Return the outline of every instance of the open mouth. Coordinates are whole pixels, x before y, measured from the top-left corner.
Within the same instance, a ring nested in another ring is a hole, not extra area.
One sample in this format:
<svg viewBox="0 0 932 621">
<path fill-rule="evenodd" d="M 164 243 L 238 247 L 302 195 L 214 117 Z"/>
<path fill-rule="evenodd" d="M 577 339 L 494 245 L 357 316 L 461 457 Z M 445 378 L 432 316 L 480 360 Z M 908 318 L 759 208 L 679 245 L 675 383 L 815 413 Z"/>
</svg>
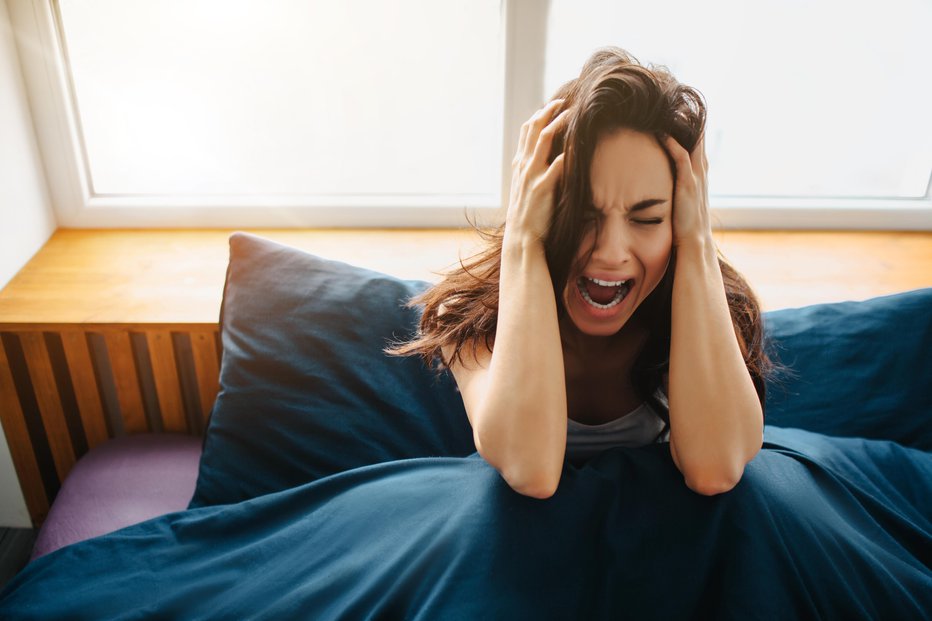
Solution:
<svg viewBox="0 0 932 621">
<path fill-rule="evenodd" d="M 612 308 L 620 303 L 627 295 L 633 283 L 632 279 L 620 281 L 605 281 L 584 276 L 579 276 L 576 282 L 578 288 L 584 300 L 594 308 L 603 310 Z"/>
</svg>

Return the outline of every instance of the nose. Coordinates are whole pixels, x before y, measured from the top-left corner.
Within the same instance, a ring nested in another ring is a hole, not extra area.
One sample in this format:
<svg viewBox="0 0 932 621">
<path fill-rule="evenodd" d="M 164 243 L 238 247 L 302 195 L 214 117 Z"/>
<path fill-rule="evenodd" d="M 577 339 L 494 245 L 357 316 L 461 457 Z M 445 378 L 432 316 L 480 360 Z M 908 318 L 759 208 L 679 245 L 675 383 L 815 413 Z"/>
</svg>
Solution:
<svg viewBox="0 0 932 621">
<path fill-rule="evenodd" d="M 605 269 L 614 269 L 619 268 L 627 264 L 631 258 L 631 244 L 630 233 L 624 225 L 615 218 L 606 218 L 602 224 L 592 257 L 593 263 Z"/>
</svg>

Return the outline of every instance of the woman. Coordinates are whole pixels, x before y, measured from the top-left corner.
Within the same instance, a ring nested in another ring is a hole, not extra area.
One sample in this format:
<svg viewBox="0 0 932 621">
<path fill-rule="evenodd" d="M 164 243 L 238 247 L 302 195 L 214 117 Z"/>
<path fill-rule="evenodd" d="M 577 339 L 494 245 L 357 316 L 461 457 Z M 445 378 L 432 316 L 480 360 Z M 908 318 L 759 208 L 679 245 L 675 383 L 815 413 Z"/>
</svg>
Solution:
<svg viewBox="0 0 932 621">
<path fill-rule="evenodd" d="M 428 362 L 440 355 L 460 389 L 479 453 L 521 494 L 544 499 L 556 492 L 566 456 L 576 463 L 609 446 L 633 446 L 668 440 L 672 459 L 693 491 L 711 496 L 732 489 L 762 445 L 765 375 L 773 368 L 763 349 L 759 304 L 744 279 L 719 256 L 712 236 L 707 197 L 707 162 L 704 149 L 705 107 L 699 92 L 678 83 L 663 66 L 646 68 L 621 48 L 598 49 L 585 64 L 579 77 L 563 85 L 546 106 L 523 124 L 514 161 L 510 201 L 504 224 L 485 237 L 488 248 L 409 303 L 425 305 L 416 340 L 385 351 L 399 355 L 421 354 Z M 462 355 L 468 343 L 472 356 Z"/>
</svg>

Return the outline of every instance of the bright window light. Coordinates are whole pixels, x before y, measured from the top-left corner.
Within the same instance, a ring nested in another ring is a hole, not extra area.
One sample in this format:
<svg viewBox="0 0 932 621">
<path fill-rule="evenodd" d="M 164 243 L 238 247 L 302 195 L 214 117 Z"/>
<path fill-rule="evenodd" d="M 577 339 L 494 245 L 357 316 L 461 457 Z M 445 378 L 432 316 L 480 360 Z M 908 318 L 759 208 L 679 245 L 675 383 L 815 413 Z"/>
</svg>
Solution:
<svg viewBox="0 0 932 621">
<path fill-rule="evenodd" d="M 501 180 L 503 40 L 499 0 L 347 0 L 320 2 L 277 0 L 60 0 L 60 10 L 77 111 L 94 195 L 200 195 L 445 195 L 494 204 L 499 200 Z"/>
<path fill-rule="evenodd" d="M 892 0 L 880 5 L 839 0 L 741 2 L 737 0 L 626 2 L 610 0 L 553 0 L 549 17 L 545 83 L 548 95 L 576 74 L 595 47 L 614 44 L 629 51 L 643 63 L 666 65 L 680 81 L 699 89 L 709 105 L 706 146 L 709 163 L 709 194 L 720 196 L 845 197 L 914 198 L 925 196 L 932 172 L 932 116 L 928 113 L 932 92 L 928 61 L 932 58 L 932 4 L 924 0 Z"/>
</svg>

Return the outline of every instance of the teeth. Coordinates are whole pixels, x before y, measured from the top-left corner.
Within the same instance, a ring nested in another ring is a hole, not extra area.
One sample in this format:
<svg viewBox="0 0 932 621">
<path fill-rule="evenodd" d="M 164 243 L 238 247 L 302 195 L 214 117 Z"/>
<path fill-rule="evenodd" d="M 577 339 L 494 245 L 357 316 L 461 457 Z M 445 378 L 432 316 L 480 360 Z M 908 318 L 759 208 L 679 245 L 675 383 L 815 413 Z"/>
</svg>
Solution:
<svg viewBox="0 0 932 621">
<path fill-rule="evenodd" d="M 586 301 L 594 307 L 604 309 L 611 308 L 620 303 L 623 297 L 622 293 L 619 290 L 619 292 L 612 301 L 607 304 L 601 304 L 592 300 L 588 293 L 583 290 L 582 294 Z"/>
<path fill-rule="evenodd" d="M 619 304 L 628 294 L 628 287 L 621 288 L 622 285 L 628 282 L 627 280 L 621 280 L 615 283 L 610 283 L 607 285 L 602 285 L 607 281 L 586 277 L 588 279 L 597 284 L 610 287 L 614 286 L 619 288 L 611 302 L 607 304 L 601 304 L 592 299 L 582 282 L 582 278 L 579 279 L 578 284 L 579 291 L 582 295 L 586 302 L 595 307 L 603 309 L 610 308 Z"/>
<path fill-rule="evenodd" d="M 589 280 L 599 285 L 604 286 L 619 286 L 627 282 L 627 280 L 617 281 L 606 281 L 589 277 L 585 277 Z"/>
</svg>

